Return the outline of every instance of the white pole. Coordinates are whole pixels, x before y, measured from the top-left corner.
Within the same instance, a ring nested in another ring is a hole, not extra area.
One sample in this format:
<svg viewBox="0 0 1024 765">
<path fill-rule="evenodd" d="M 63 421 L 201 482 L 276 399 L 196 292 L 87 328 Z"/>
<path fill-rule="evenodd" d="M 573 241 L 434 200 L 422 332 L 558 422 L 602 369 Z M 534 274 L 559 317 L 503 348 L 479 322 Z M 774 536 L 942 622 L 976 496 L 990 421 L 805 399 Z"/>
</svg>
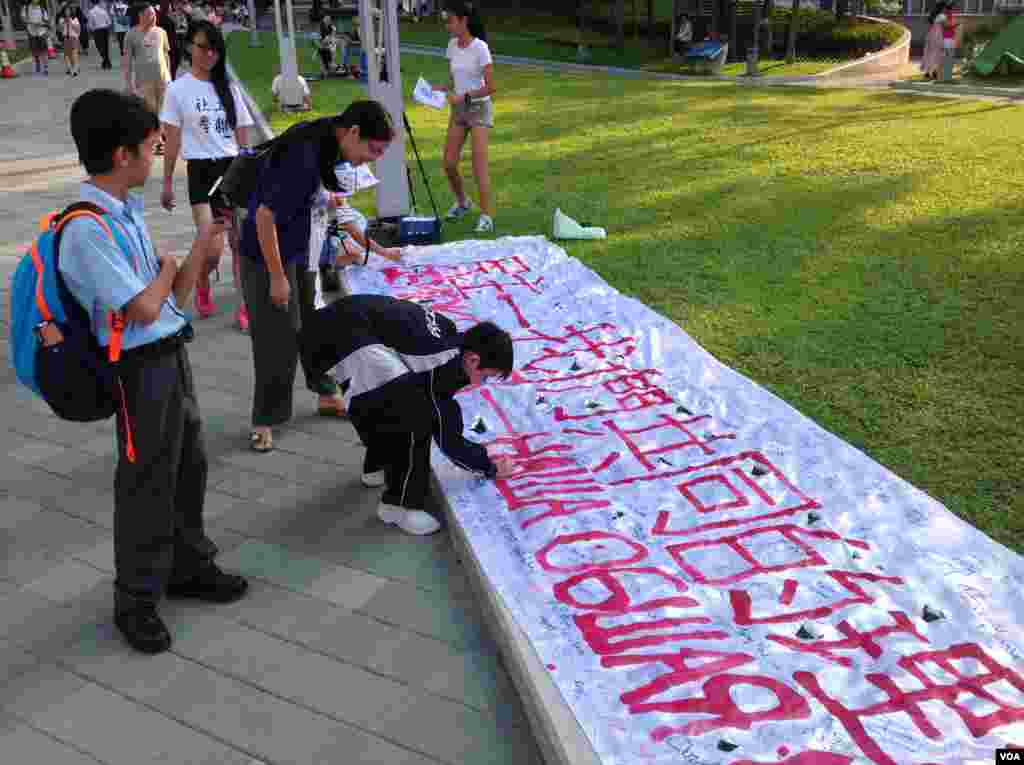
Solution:
<svg viewBox="0 0 1024 765">
<path fill-rule="evenodd" d="M 248 0 L 248 6 L 250 30 L 250 36 L 249 47 L 260 47 L 260 43 L 256 23 L 257 16 L 256 11 L 255 0 Z"/>
<path fill-rule="evenodd" d="M 376 193 L 378 216 L 383 219 L 408 215 L 411 208 L 405 159 L 404 132 L 404 99 L 401 82 L 398 22 L 398 0 L 360 0 L 360 16 L 363 48 L 367 55 L 368 71 L 368 94 L 370 98 L 379 101 L 389 113 L 395 130 L 395 137 L 385 153 L 375 164 L 375 173 L 380 181 Z M 380 80 L 382 62 L 386 65 L 387 81 Z"/>
<path fill-rule="evenodd" d="M 304 100 L 301 86 L 298 81 L 298 71 L 294 41 L 294 34 L 290 37 L 285 37 L 281 15 L 280 0 L 274 0 L 275 22 L 279 46 L 282 80 L 282 85 L 280 93 L 280 101 L 282 109 L 300 109 Z M 291 10 L 291 4 L 288 0 L 287 7 Z M 293 23 L 288 25 L 293 31 Z"/>
</svg>

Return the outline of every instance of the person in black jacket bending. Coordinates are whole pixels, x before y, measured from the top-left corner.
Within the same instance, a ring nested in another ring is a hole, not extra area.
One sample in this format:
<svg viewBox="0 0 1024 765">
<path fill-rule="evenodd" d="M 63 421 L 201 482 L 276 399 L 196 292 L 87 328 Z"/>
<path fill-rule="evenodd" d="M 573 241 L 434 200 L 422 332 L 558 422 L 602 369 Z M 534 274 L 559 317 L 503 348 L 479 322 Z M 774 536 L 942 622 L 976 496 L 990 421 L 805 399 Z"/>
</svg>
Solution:
<svg viewBox="0 0 1024 765">
<path fill-rule="evenodd" d="M 378 511 L 378 518 L 416 536 L 430 534 L 441 528 L 437 520 L 423 510 L 429 485 L 430 437 L 457 466 L 489 478 L 509 477 L 515 467 L 510 457 L 492 457 L 484 447 L 464 438 L 462 412 L 453 395 L 465 386 L 510 375 L 513 367 L 513 346 L 509 334 L 489 321 L 481 323 L 460 334 L 451 319 L 412 302 L 379 295 L 360 294 L 341 298 L 323 309 L 300 332 L 300 348 L 311 370 L 321 375 L 334 367 L 338 381 L 349 383 L 344 395 L 350 419 L 367 449 L 364 459 L 362 481 L 368 487 L 386 486 Z"/>
</svg>

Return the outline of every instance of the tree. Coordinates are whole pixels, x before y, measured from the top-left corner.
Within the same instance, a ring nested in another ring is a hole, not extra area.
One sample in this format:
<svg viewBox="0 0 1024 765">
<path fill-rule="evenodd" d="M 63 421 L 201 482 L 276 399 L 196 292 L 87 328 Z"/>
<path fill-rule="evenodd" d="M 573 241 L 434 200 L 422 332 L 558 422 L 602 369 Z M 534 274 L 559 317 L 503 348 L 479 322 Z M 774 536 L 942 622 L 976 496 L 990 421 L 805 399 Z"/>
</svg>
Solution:
<svg viewBox="0 0 1024 765">
<path fill-rule="evenodd" d="M 620 51 L 625 49 L 625 0 L 616 0 L 616 8 L 615 17 L 616 29 L 616 46 Z"/>
<path fill-rule="evenodd" d="M 791 64 L 795 62 L 796 58 L 796 43 L 798 27 L 799 7 L 800 3 L 799 0 L 792 0 L 792 7 L 787 32 L 786 61 Z"/>
</svg>

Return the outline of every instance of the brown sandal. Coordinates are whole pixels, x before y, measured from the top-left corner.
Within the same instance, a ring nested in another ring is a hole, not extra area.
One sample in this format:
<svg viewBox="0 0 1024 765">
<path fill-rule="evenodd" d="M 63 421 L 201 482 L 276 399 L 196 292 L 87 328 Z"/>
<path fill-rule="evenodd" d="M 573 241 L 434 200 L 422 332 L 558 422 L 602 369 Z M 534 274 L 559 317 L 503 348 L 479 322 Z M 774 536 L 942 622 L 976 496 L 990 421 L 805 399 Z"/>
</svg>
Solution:
<svg viewBox="0 0 1024 765">
<path fill-rule="evenodd" d="M 259 452 L 268 452 L 274 449 L 271 430 L 265 431 L 253 431 L 250 435 L 250 443 L 252 450 Z"/>
</svg>

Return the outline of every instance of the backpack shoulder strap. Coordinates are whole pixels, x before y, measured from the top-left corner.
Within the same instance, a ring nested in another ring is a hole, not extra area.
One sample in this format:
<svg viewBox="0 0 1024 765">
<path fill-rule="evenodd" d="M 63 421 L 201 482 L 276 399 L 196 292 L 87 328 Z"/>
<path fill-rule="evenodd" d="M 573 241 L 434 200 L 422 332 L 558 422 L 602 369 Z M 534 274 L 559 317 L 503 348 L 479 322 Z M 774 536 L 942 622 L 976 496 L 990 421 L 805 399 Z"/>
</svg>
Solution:
<svg viewBox="0 0 1024 765">
<path fill-rule="evenodd" d="M 59 269 L 59 254 L 60 238 L 65 226 L 76 218 L 90 218 L 99 224 L 111 241 L 120 246 L 118 239 L 104 217 L 108 214 L 106 210 L 90 202 L 80 201 L 69 206 L 62 211 L 50 217 L 50 224 L 54 229 L 54 263 L 58 289 L 77 306 L 78 304 L 67 288 Z M 109 348 L 109 360 L 113 363 L 119 360 L 126 321 L 120 312 L 110 311 L 108 317 L 111 334 Z"/>
</svg>

